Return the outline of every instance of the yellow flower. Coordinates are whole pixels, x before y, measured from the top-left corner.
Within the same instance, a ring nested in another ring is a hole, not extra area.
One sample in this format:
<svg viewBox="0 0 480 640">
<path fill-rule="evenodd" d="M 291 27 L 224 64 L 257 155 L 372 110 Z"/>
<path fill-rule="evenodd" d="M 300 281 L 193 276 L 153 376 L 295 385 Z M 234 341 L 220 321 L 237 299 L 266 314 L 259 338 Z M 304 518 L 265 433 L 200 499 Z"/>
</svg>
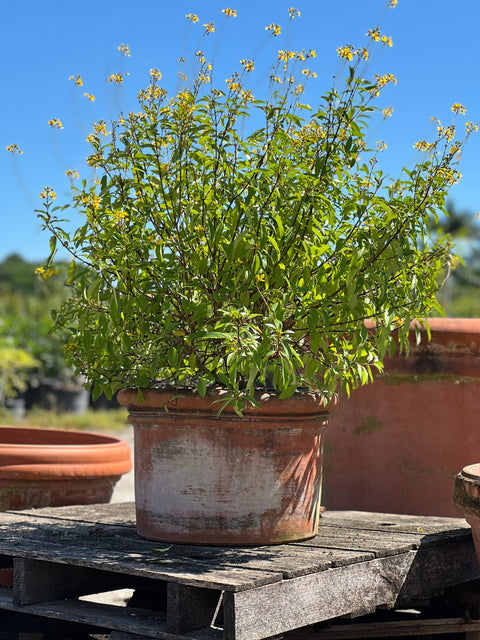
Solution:
<svg viewBox="0 0 480 640">
<path fill-rule="evenodd" d="M 52 128 L 55 127 L 59 129 L 63 129 L 63 126 L 60 120 L 56 118 L 55 118 L 48 120 L 48 123 Z"/>
<path fill-rule="evenodd" d="M 351 61 L 356 53 L 353 48 L 351 44 L 345 46 L 337 48 L 337 53 L 340 58 L 343 58 L 349 61 Z"/>
<path fill-rule="evenodd" d="M 23 154 L 23 153 L 22 149 L 21 151 L 17 144 L 14 143 L 9 145 L 6 148 L 7 151 L 9 151 L 14 154 Z"/>
<path fill-rule="evenodd" d="M 86 92 L 84 94 L 85 98 L 86 96 L 89 100 L 90 101 L 95 101 L 95 96 L 93 96 L 93 95 Z"/>
<path fill-rule="evenodd" d="M 367 34 L 371 39 L 375 41 L 379 41 L 380 39 L 380 30 L 378 26 L 373 29 L 370 29 L 367 33 Z"/>
<path fill-rule="evenodd" d="M 450 168 L 445 168 L 443 167 L 438 170 L 438 175 L 444 179 L 449 185 L 453 185 L 458 183 L 462 176 L 458 171 Z"/>
<path fill-rule="evenodd" d="M 445 126 L 439 125 L 437 127 L 438 137 L 440 138 L 444 138 L 448 141 L 450 141 L 454 138 L 455 132 L 455 127 L 453 124 L 448 127 L 443 127 Z"/>
<path fill-rule="evenodd" d="M 293 94 L 296 95 L 300 95 L 304 93 L 305 89 L 305 85 L 303 84 L 298 84 L 293 91 Z"/>
<path fill-rule="evenodd" d="M 272 23 L 266 27 L 265 26 L 265 30 L 270 31 L 273 36 L 275 37 L 281 34 L 281 29 L 280 25 Z"/>
<path fill-rule="evenodd" d="M 190 14 L 186 14 L 186 18 L 190 20 L 192 23 L 196 23 L 199 20 L 197 15 L 196 14 L 188 13 Z"/>
<path fill-rule="evenodd" d="M 214 27 L 214 23 L 211 21 L 208 22 L 203 25 L 206 30 L 206 33 L 213 33 L 215 29 Z"/>
<path fill-rule="evenodd" d="M 296 54 L 294 51 L 284 50 L 279 50 L 278 53 L 278 60 L 281 61 L 288 62 L 289 59 L 295 58 Z"/>
<path fill-rule="evenodd" d="M 123 75 L 120 73 L 114 73 L 107 77 L 106 81 L 109 82 L 116 84 L 120 84 L 123 83 Z M 128 75 L 128 73 L 125 74 Z"/>
<path fill-rule="evenodd" d="M 47 186 L 47 187 L 44 188 L 40 194 L 40 198 L 44 199 L 45 200 L 52 200 L 52 201 L 56 199 L 56 195 L 55 191 L 51 188 Z"/>
<path fill-rule="evenodd" d="M 121 224 L 127 217 L 127 213 L 123 210 L 119 210 L 121 211 L 115 211 L 110 214 L 113 219 L 117 224 Z"/>
<path fill-rule="evenodd" d="M 93 123 L 94 130 L 97 135 L 99 134 L 108 135 L 106 127 L 106 122 L 102 120 L 101 120 L 97 123 Z"/>
<path fill-rule="evenodd" d="M 412 146 L 416 149 L 422 152 L 427 152 L 433 150 L 435 147 L 435 143 L 430 143 L 424 140 L 417 142 Z"/>
<path fill-rule="evenodd" d="M 457 114 L 465 115 L 466 113 L 466 108 L 462 105 L 459 103 L 454 103 L 451 108 L 451 111 Z"/>
<path fill-rule="evenodd" d="M 244 101 L 248 103 L 254 100 L 254 97 L 250 90 L 245 90 L 247 91 L 241 91 L 241 95 Z"/>
<path fill-rule="evenodd" d="M 398 0 L 390 0 L 389 3 L 389 8 L 395 8 L 398 2 Z"/>
<path fill-rule="evenodd" d="M 118 48 L 118 49 L 121 53 L 123 55 L 126 57 L 130 57 L 130 51 L 129 46 L 122 43 Z"/>
<path fill-rule="evenodd" d="M 83 86 L 83 81 L 80 75 L 77 75 L 73 76 L 73 75 L 68 78 L 68 79 L 74 81 L 76 86 Z"/>
<path fill-rule="evenodd" d="M 290 17 L 291 21 L 295 16 L 300 17 L 301 14 L 299 10 L 297 10 L 292 7 L 291 6 L 288 10 Z"/>
<path fill-rule="evenodd" d="M 365 46 L 364 48 L 360 49 L 359 48 L 356 52 L 357 55 L 361 55 L 364 60 L 366 61 L 369 59 L 369 55 L 370 55 L 368 50 Z"/>
<path fill-rule="evenodd" d="M 377 151 L 382 151 L 386 149 L 387 147 L 385 141 L 377 141 Z"/>
<path fill-rule="evenodd" d="M 237 13 L 235 9 L 225 8 L 227 9 L 223 9 L 222 12 L 225 13 L 226 17 L 237 17 Z"/>
<path fill-rule="evenodd" d="M 390 47 L 394 46 L 393 45 L 392 38 L 384 35 L 381 38 L 382 43 L 386 44 Z"/>
<path fill-rule="evenodd" d="M 155 80 L 157 81 L 161 79 L 162 77 L 162 75 L 160 71 L 156 68 L 152 68 L 151 70 L 150 68 L 150 76 L 151 80 Z"/>
<path fill-rule="evenodd" d="M 240 90 L 242 85 L 239 81 L 238 73 L 237 75 L 236 73 L 230 78 L 226 79 L 226 82 L 231 92 L 236 92 Z"/>
<path fill-rule="evenodd" d="M 383 109 L 382 113 L 385 119 L 386 118 L 391 117 L 393 113 L 393 107 L 389 106 L 384 109 Z"/>
<path fill-rule="evenodd" d="M 79 175 L 77 171 L 75 170 L 68 170 L 64 173 L 71 179 L 78 179 Z"/>
<path fill-rule="evenodd" d="M 468 134 L 472 133 L 474 131 L 478 131 L 478 125 L 475 124 L 469 121 L 469 122 L 466 123 L 465 127 Z"/>
<path fill-rule="evenodd" d="M 248 72 L 252 72 L 254 69 L 254 63 L 252 60 L 242 59 L 244 60 L 240 60 L 240 62 L 242 65 L 244 70 Z"/>
<path fill-rule="evenodd" d="M 384 87 L 388 84 L 390 83 L 397 84 L 397 80 L 393 74 L 386 74 L 382 76 L 377 76 L 379 75 L 375 74 L 375 78 L 379 87 Z"/>
<path fill-rule="evenodd" d="M 39 276 L 42 276 L 43 279 L 46 279 L 54 275 L 58 274 L 58 270 L 54 267 L 50 267 L 46 269 L 43 267 L 39 267 L 35 269 L 35 274 Z"/>
</svg>

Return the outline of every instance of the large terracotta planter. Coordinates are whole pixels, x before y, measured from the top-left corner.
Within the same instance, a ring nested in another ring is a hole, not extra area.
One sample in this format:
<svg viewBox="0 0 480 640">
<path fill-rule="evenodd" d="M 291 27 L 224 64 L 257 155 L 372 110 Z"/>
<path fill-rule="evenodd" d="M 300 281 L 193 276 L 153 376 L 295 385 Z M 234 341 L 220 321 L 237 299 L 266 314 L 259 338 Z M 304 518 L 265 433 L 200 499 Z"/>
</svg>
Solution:
<svg viewBox="0 0 480 640">
<path fill-rule="evenodd" d="M 461 512 L 468 523 L 471 527 L 477 558 L 480 565 L 480 465 L 479 463 L 467 466 L 456 476 L 454 486 L 453 501 L 457 509 Z"/>
<path fill-rule="evenodd" d="M 170 392 L 152 389 L 144 392 L 144 399 L 141 403 L 135 390 L 122 390 L 118 397 L 120 404 L 128 407 L 135 434 L 135 484 L 137 531 L 142 537 L 169 542 L 220 545 L 254 545 L 278 543 L 309 538 L 316 534 L 320 509 L 322 438 L 327 422 L 328 412 L 318 396 L 300 393 L 287 400 L 280 400 L 274 395 L 259 395 L 260 409 L 249 408 L 241 418 L 228 408 L 217 418 L 219 404 L 212 404 L 219 396 L 211 393 L 204 400 L 191 391 L 175 396 Z"/>
<path fill-rule="evenodd" d="M 63 505 L 99 503 L 109 502 L 115 485 L 121 475 L 131 470 L 132 466 L 130 449 L 127 443 L 115 437 L 85 432 L 56 430 L 22 427 L 2 426 L 0 430 L 0 511 Z"/>
<path fill-rule="evenodd" d="M 429 343 L 424 331 L 420 345 L 415 345 L 415 333 L 411 334 L 411 351 L 408 358 L 400 355 L 385 361 L 385 375 L 379 377 L 372 383 L 353 392 L 350 398 L 343 398 L 331 416 L 325 449 L 324 503 L 330 509 L 353 509 L 423 515 L 458 516 L 451 499 L 452 482 L 459 469 L 480 458 L 480 319 L 431 319 L 431 339 Z"/>
</svg>

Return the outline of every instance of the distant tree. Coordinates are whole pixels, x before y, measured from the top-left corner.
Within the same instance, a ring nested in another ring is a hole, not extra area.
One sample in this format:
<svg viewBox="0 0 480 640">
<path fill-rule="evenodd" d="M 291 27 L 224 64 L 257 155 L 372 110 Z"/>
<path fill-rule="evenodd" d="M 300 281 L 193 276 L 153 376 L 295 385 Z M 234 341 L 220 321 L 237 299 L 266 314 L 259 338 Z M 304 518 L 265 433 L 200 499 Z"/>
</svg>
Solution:
<svg viewBox="0 0 480 640">
<path fill-rule="evenodd" d="M 440 293 L 439 298 L 448 316 L 471 317 L 480 317 L 480 225 L 475 214 L 468 211 L 459 211 L 450 200 L 447 204 L 448 215 L 437 222 L 432 221 L 432 230 L 443 235 L 450 235 L 453 241 L 454 251 L 457 257 L 453 257 L 450 273 Z"/>
<path fill-rule="evenodd" d="M 15 292 L 27 294 L 33 294 L 35 289 L 35 268 L 32 264 L 25 261 L 20 255 L 15 253 L 7 257 L 0 265 L 0 292 Z"/>
</svg>

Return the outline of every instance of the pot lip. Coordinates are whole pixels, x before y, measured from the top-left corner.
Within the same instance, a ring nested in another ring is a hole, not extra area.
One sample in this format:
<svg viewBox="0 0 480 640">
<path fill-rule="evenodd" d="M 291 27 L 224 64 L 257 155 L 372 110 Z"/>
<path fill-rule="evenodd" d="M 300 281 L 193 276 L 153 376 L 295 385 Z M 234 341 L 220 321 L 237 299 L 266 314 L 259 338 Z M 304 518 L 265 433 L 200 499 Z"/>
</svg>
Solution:
<svg viewBox="0 0 480 640">
<path fill-rule="evenodd" d="M 411 350 L 415 353 L 422 351 L 438 351 L 461 354 L 461 353 L 476 354 L 480 352 L 480 318 L 437 318 L 428 318 L 428 324 L 431 336 L 430 342 L 427 337 L 427 329 L 418 321 L 413 321 L 410 325 L 409 341 Z M 374 322 L 366 322 L 367 330 L 374 331 L 376 326 Z M 421 340 L 417 345 L 415 328 L 419 330 L 421 336 Z M 395 354 L 395 358 L 400 354 Z"/>
<path fill-rule="evenodd" d="M 461 474 L 466 477 L 472 479 L 479 481 L 480 481 L 480 463 L 473 463 L 475 464 L 468 465 L 463 468 Z"/>
<path fill-rule="evenodd" d="M 22 448 L 39 447 L 52 449 L 77 448 L 88 449 L 102 447 L 123 447 L 125 443 L 121 438 L 111 435 L 86 431 L 23 426 L 11 425 L 0 425 L 0 449 L 5 448 Z M 26 438 L 24 442 L 13 440 L 5 442 L 4 439 L 8 439 L 9 431 L 13 434 L 14 432 Z M 35 436 L 33 442 L 29 442 L 27 438 L 30 435 Z M 35 438 L 41 434 L 44 438 L 43 442 L 41 437 L 39 442 Z"/>
<path fill-rule="evenodd" d="M 142 388 L 143 402 L 138 399 L 138 388 L 128 387 L 120 390 L 117 397 L 119 404 L 126 407 L 131 411 L 139 412 L 162 408 L 182 408 L 190 405 L 194 402 L 197 409 L 210 411 L 220 409 L 221 403 L 216 404 L 227 392 L 224 388 L 218 387 L 208 389 L 205 397 L 201 397 L 193 387 L 159 387 Z M 260 407 L 249 406 L 242 412 L 247 415 L 258 413 L 269 413 L 294 414 L 298 411 L 302 413 L 327 413 L 335 407 L 338 402 L 337 394 L 330 402 L 325 402 L 324 397 L 321 393 L 300 390 L 288 398 L 280 399 L 277 393 L 267 389 L 259 389 L 254 396 Z M 235 410 L 228 405 L 221 414 L 235 415 Z"/>
</svg>

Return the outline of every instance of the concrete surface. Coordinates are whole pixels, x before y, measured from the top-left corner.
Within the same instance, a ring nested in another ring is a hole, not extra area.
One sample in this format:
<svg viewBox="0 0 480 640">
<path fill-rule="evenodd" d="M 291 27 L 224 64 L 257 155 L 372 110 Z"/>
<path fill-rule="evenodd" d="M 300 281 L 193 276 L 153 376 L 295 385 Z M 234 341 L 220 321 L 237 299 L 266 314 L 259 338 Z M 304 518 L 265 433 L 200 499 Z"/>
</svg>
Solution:
<svg viewBox="0 0 480 640">
<path fill-rule="evenodd" d="M 122 476 L 115 486 L 111 501 L 112 503 L 129 502 L 134 501 L 134 479 L 133 468 L 132 471 Z M 116 437 L 118 437 L 124 440 L 129 444 L 132 454 L 132 460 L 134 460 L 133 433 L 133 427 L 128 425 L 123 429 L 111 433 Z"/>
</svg>

